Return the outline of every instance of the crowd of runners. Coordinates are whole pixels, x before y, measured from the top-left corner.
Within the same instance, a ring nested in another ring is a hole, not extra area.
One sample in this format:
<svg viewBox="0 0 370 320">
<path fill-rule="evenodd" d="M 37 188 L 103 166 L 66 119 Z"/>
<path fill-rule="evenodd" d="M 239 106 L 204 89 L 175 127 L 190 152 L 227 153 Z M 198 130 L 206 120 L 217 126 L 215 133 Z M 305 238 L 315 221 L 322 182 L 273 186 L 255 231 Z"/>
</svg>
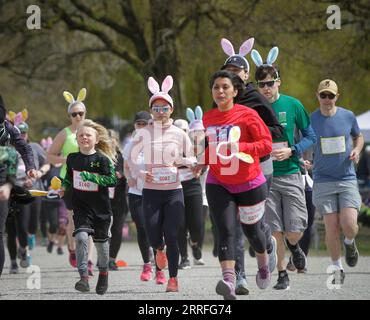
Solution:
<svg viewBox="0 0 370 320">
<path fill-rule="evenodd" d="M 160 83 L 150 76 L 147 83 L 151 94 L 148 104 L 133 116 L 134 131 L 122 151 L 118 134 L 89 119 L 85 103 L 87 89 L 81 89 L 76 98 L 69 92 L 63 92 L 70 124 L 53 138 L 43 139 L 39 145 L 28 138 L 27 110 L 17 113 L 6 110 L 4 101 L 0 98 L 0 276 L 4 265 L 6 246 L 9 252 L 10 273 L 15 274 L 32 264 L 32 252 L 39 227 L 43 244 L 51 254 L 55 247 L 58 255 L 68 254 L 69 264 L 78 271 L 80 278 L 73 288 L 81 292 L 90 292 L 89 278 L 94 276 L 95 264 L 99 271 L 95 293 L 102 295 L 108 291 L 108 272 L 117 270 L 117 258 L 122 241 L 122 230 L 128 211 L 136 227 L 138 248 L 144 265 L 138 272 L 138 281 L 154 281 L 168 292 L 177 292 L 182 289 L 178 269 L 191 269 L 191 265 L 204 265 L 203 250 L 206 217 L 210 218 L 214 243 L 213 256 L 219 260 L 221 277 L 214 290 L 226 300 L 234 300 L 239 295 L 249 295 L 245 266 L 245 238 L 249 244 L 250 257 L 255 257 L 258 269 L 255 280 L 259 289 L 287 290 L 291 285 L 287 271 L 309 272 L 308 257 L 311 231 L 316 211 L 324 218 L 326 243 L 332 264 L 340 274 L 332 281 L 344 284 L 345 274 L 341 256 L 342 232 L 345 262 L 350 267 L 356 267 L 359 256 L 355 240 L 358 231 L 357 218 L 361 203 L 355 170 L 364 142 L 353 112 L 337 105 L 339 90 L 334 80 L 326 79 L 320 82 L 316 90 L 317 110 L 310 115 L 298 99 L 279 92 L 283 79 L 276 62 L 280 51 L 273 47 L 265 60 L 253 47 L 254 41 L 253 37 L 243 42 L 237 54 L 229 40 L 222 39 L 221 46 L 227 57 L 220 69 L 211 76 L 209 86 L 214 103 L 204 113 L 200 106 L 189 108 L 183 118 L 174 120 L 171 116 L 177 108 L 170 93 L 174 80 L 170 74 Z M 256 68 L 253 81 L 246 55 L 250 53 Z M 57 191 L 52 188 L 55 175 L 63 181 Z M 277 278 L 272 280 L 272 272 L 277 269 Z M 4 246 L 4 231 L 8 239 Z M 68 252 L 63 252 L 66 240 Z M 96 247 L 97 259 L 92 256 Z M 189 247 L 193 259 L 189 259 Z"/>
</svg>

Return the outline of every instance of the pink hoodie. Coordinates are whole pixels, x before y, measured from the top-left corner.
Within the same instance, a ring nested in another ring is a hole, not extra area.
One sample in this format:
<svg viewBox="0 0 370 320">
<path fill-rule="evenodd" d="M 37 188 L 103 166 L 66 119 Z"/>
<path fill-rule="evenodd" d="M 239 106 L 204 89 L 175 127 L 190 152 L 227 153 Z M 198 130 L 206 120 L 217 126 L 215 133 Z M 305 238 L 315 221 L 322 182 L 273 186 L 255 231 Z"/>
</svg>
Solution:
<svg viewBox="0 0 370 320">
<path fill-rule="evenodd" d="M 144 182 L 144 189 L 163 190 L 170 190 L 182 188 L 177 167 L 182 166 L 193 167 L 196 163 L 196 158 L 194 157 L 192 144 L 187 134 L 182 130 L 173 125 L 173 119 L 170 119 L 168 123 L 164 124 L 151 120 L 146 127 L 138 130 L 133 138 L 133 142 L 129 160 L 134 164 L 140 152 L 143 151 L 144 156 L 145 170 L 152 173 L 155 178 L 156 182 Z M 134 174 L 142 176 L 145 179 L 146 172 L 141 171 Z"/>
</svg>

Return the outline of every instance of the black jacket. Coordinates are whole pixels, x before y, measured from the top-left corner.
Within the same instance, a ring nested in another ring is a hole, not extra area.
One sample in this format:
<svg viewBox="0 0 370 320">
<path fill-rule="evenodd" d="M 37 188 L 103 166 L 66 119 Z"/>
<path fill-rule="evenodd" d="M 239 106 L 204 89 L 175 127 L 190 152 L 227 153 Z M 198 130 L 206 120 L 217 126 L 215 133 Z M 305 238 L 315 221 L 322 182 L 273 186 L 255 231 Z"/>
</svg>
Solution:
<svg viewBox="0 0 370 320">
<path fill-rule="evenodd" d="M 255 110 L 259 115 L 269 129 L 271 133 L 273 139 L 281 138 L 283 135 L 283 128 L 277 119 L 275 112 L 272 107 L 268 100 L 261 94 L 257 90 L 251 83 L 244 84 L 240 78 L 241 83 L 238 94 L 235 100 L 235 103 L 247 106 Z"/>
</svg>

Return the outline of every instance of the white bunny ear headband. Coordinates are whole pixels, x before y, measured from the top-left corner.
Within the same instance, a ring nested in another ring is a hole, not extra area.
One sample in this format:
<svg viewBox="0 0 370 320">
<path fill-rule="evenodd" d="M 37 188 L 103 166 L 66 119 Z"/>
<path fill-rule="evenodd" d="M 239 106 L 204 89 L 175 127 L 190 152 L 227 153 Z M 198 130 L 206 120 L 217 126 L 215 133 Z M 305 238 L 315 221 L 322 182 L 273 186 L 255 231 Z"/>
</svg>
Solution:
<svg viewBox="0 0 370 320">
<path fill-rule="evenodd" d="M 228 65 L 229 64 L 236 65 L 241 68 L 243 68 L 249 71 L 249 64 L 245 57 L 251 50 L 253 46 L 254 42 L 254 38 L 251 38 L 247 40 L 240 46 L 238 54 L 237 52 L 236 54 L 233 46 L 231 42 L 225 38 L 222 38 L 221 42 L 221 46 L 225 54 L 229 56 L 226 60 L 224 64 L 224 66 Z"/>
<path fill-rule="evenodd" d="M 251 56 L 253 61 L 257 67 L 264 66 L 269 66 L 273 67 L 273 64 L 276 60 L 278 56 L 279 52 L 279 50 L 277 46 L 274 46 L 269 52 L 266 61 L 266 63 L 264 63 L 260 54 L 257 50 L 253 49 L 251 53 Z"/>
<path fill-rule="evenodd" d="M 149 101 L 149 107 L 151 107 L 152 103 L 153 102 L 158 99 L 162 99 L 166 101 L 173 107 L 173 101 L 171 97 L 168 93 L 172 88 L 173 86 L 173 79 L 171 75 L 167 75 L 163 82 L 162 81 L 161 90 L 158 83 L 153 77 L 149 77 L 147 84 L 150 91 L 153 94 Z"/>
<path fill-rule="evenodd" d="M 73 108 L 71 107 L 78 103 L 83 106 L 86 111 L 86 108 L 83 102 L 85 100 L 87 91 L 85 90 L 87 89 L 83 88 L 79 91 L 77 98 L 77 100 L 75 100 L 73 95 L 70 92 L 66 91 L 63 92 L 63 95 L 65 99 L 69 104 L 68 109 L 68 113 L 70 113 L 70 109 Z"/>
<path fill-rule="evenodd" d="M 189 131 L 192 131 L 205 130 L 202 119 L 203 117 L 203 112 L 201 107 L 199 106 L 198 105 L 195 109 L 195 114 L 194 112 L 191 108 L 187 108 L 186 112 L 187 118 L 189 121 L 190 122 L 189 127 Z"/>
</svg>

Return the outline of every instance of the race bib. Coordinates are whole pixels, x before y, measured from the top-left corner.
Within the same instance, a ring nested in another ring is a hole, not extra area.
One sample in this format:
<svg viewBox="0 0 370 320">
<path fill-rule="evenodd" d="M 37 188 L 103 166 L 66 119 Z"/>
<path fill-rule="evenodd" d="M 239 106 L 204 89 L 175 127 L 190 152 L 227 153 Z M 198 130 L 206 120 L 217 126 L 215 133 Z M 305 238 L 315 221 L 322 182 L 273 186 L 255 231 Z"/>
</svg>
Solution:
<svg viewBox="0 0 370 320">
<path fill-rule="evenodd" d="M 338 137 L 322 138 L 320 139 L 321 143 L 321 148 L 323 156 L 324 155 L 336 154 L 341 153 L 345 153 L 346 151 L 345 138 L 344 136 L 340 136 Z"/>
<path fill-rule="evenodd" d="M 164 184 L 175 183 L 177 180 L 177 168 L 173 167 L 161 167 L 159 168 L 152 168 L 152 173 L 154 177 L 153 183 Z"/>
<path fill-rule="evenodd" d="M 183 169 L 179 169 L 179 178 L 181 182 L 183 181 L 187 181 L 192 179 L 194 178 L 194 174 L 193 173 L 190 169 L 186 168 L 181 168 Z"/>
<path fill-rule="evenodd" d="M 81 191 L 96 192 L 98 191 L 98 185 L 92 182 L 88 181 L 83 181 L 80 175 L 81 172 L 79 171 L 73 170 L 73 188 Z"/>
<path fill-rule="evenodd" d="M 280 142 L 272 143 L 272 151 L 284 148 L 287 148 L 288 147 L 288 143 L 287 141 L 284 141 Z M 271 156 L 272 160 L 275 161 L 276 161 L 276 158 L 273 156 Z"/>
<path fill-rule="evenodd" d="M 110 199 L 114 199 L 115 193 L 115 188 L 113 187 L 109 187 L 108 189 L 109 193 L 109 197 Z"/>
<path fill-rule="evenodd" d="M 241 223 L 250 225 L 256 223 L 262 218 L 265 211 L 265 201 L 264 201 L 252 206 L 239 206 L 238 211 L 239 215 L 239 219 Z"/>
</svg>

